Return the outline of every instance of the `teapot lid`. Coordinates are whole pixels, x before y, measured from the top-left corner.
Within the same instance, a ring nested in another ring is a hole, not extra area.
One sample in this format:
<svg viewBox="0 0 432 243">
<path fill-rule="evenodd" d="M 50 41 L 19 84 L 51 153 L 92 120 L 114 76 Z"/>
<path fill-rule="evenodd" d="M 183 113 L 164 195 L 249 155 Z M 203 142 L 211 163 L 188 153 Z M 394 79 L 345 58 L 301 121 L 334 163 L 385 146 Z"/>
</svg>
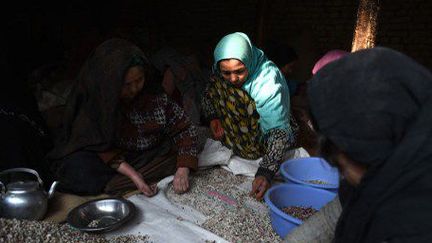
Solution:
<svg viewBox="0 0 432 243">
<path fill-rule="evenodd" d="M 39 186 L 39 183 L 34 181 L 19 181 L 15 182 L 12 182 L 6 185 L 8 191 L 21 192 L 28 192 L 37 190 Z"/>
</svg>

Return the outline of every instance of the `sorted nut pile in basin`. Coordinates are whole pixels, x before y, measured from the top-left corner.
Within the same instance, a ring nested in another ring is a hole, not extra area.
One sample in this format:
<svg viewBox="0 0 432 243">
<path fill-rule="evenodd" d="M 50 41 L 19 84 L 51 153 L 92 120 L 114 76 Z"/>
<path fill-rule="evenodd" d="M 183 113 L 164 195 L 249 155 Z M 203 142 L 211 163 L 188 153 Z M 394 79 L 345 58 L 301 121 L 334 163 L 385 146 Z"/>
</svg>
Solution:
<svg viewBox="0 0 432 243">
<path fill-rule="evenodd" d="M 187 193 L 181 195 L 175 194 L 171 185 L 167 192 L 167 197 L 173 202 L 189 206 L 199 211 L 209 217 L 201 226 L 206 229 L 231 242 L 282 242 L 282 239 L 273 231 L 268 214 L 267 207 L 264 202 L 259 202 L 249 196 L 249 189 L 244 186 L 251 185 L 252 178 L 241 176 L 236 176 L 229 172 L 219 167 L 214 168 L 198 172 L 191 177 L 191 190 Z"/>
<path fill-rule="evenodd" d="M 108 239 L 104 238 L 102 235 L 96 234 L 90 234 L 78 231 L 65 224 L 59 224 L 42 221 L 35 221 L 0 218 L 0 243 L 20 243 L 24 242 L 29 243 L 38 243 L 42 242 L 59 243 L 75 242 L 86 243 L 127 243 L 150 242 L 148 235 L 128 235 L 120 236 Z"/>
<path fill-rule="evenodd" d="M 282 211 L 291 216 L 299 219 L 303 221 L 307 219 L 317 212 L 318 212 L 317 210 L 311 207 L 295 206 L 289 206 L 291 207 L 286 207 L 281 209 Z"/>
<path fill-rule="evenodd" d="M 329 183 L 324 181 L 318 180 L 307 180 L 306 182 L 313 184 L 327 185 L 331 183 Z"/>
<path fill-rule="evenodd" d="M 98 227 L 100 220 L 93 220 L 86 226 L 89 227 L 94 228 Z"/>
</svg>

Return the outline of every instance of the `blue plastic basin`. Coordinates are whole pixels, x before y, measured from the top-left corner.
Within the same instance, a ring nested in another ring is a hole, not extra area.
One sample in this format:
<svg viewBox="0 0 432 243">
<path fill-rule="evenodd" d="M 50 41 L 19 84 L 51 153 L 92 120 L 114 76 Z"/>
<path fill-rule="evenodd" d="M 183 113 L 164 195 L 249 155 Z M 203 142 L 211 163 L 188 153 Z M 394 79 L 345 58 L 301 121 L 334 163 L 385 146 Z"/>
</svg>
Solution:
<svg viewBox="0 0 432 243">
<path fill-rule="evenodd" d="M 288 160 L 282 163 L 280 170 L 281 174 L 286 182 L 289 183 L 301 184 L 317 188 L 328 190 L 337 193 L 339 185 L 339 174 L 337 168 L 331 166 L 323 159 L 319 157 L 309 157 L 305 158 L 300 158 Z M 307 181 L 316 180 L 322 181 L 328 184 L 314 184 Z"/>
<path fill-rule="evenodd" d="M 279 236 L 283 239 L 292 230 L 303 222 L 300 220 L 285 213 L 280 209 L 291 206 L 296 206 L 311 207 L 318 210 L 332 200 L 336 195 L 336 193 L 299 184 L 286 184 L 273 185 L 266 193 L 264 197 L 265 202 L 269 207 L 269 211 L 272 227 Z"/>
</svg>

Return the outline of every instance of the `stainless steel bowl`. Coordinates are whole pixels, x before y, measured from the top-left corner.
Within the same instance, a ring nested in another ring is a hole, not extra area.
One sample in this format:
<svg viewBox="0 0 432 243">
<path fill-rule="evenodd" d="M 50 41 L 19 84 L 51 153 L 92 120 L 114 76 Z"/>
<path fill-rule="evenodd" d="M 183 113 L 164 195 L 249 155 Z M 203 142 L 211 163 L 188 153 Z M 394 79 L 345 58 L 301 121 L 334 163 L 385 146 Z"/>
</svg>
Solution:
<svg viewBox="0 0 432 243">
<path fill-rule="evenodd" d="M 136 210 L 134 204 L 129 201 L 122 198 L 106 198 L 104 199 L 99 199 L 90 201 L 76 207 L 68 213 L 67 221 L 72 227 L 85 232 L 106 232 L 117 228 L 132 218 Z"/>
</svg>

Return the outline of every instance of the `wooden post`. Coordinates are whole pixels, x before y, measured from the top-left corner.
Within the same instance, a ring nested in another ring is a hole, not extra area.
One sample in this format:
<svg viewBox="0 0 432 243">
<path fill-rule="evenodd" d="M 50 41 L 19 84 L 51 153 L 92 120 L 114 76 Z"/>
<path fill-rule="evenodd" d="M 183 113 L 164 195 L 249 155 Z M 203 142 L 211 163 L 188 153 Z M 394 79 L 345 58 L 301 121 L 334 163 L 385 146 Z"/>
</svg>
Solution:
<svg viewBox="0 0 432 243">
<path fill-rule="evenodd" d="M 357 19 L 352 45 L 352 52 L 363 49 L 370 48 L 374 47 L 376 38 L 377 26 L 377 20 L 379 9 L 379 0 L 360 0 L 357 15 Z"/>
</svg>

